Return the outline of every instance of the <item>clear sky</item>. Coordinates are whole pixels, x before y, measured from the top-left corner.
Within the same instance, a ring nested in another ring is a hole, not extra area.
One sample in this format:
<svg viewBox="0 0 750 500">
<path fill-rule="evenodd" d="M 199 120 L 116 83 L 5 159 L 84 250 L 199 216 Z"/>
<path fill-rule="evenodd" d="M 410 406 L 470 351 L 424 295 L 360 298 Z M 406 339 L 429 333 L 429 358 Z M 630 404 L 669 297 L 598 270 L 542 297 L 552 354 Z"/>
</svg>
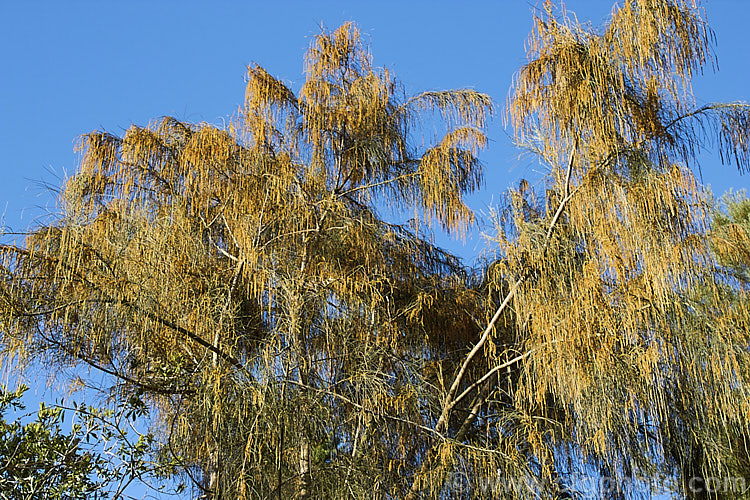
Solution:
<svg viewBox="0 0 750 500">
<path fill-rule="evenodd" d="M 356 1 L 352 0 L 216 2 L 135 0 L 107 1 L 61 1 L 1 0 L 0 7 L 0 207 L 6 226 L 21 232 L 41 216 L 55 210 L 55 197 L 40 182 L 57 185 L 78 166 L 73 147 L 78 136 L 99 128 L 119 135 L 133 123 L 145 126 L 151 120 L 168 114 L 187 121 L 220 123 L 243 103 L 245 66 L 256 62 L 297 90 L 302 85 L 304 52 L 321 25 L 333 30 L 344 21 L 354 20 L 370 42 L 376 66 L 388 67 L 406 86 L 407 92 L 468 87 L 490 94 L 502 110 L 514 74 L 525 61 L 524 43 L 531 28 L 534 0 L 456 1 Z M 750 64 L 747 21 L 750 17 L 750 0 L 709 0 L 702 2 L 717 38 L 716 50 L 720 72 L 708 73 L 694 82 L 698 102 L 750 100 Z M 533 158 L 518 156 L 499 117 L 490 126 L 490 145 L 482 157 L 486 170 L 486 186 L 469 202 L 480 214 L 523 176 L 533 184 L 543 170 Z M 717 193 L 750 186 L 750 175 L 740 177 L 732 167 L 721 167 L 717 155 L 706 155 L 702 167 L 703 180 Z M 597 26 L 611 12 L 612 0 L 569 0 L 566 7 Z M 438 241 L 471 262 L 483 246 L 475 231 L 465 244 L 440 237 Z"/>
</svg>

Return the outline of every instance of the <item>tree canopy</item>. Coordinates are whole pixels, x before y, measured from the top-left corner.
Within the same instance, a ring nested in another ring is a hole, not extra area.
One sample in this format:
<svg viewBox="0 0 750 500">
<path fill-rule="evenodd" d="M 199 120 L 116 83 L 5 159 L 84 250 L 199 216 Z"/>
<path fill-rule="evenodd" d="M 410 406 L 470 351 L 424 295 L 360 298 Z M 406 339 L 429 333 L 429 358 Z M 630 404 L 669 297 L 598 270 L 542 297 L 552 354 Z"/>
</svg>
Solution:
<svg viewBox="0 0 750 500">
<path fill-rule="evenodd" d="M 601 30 L 587 27 L 545 2 L 528 43 L 529 60 L 518 73 L 505 108 L 519 146 L 535 153 L 547 171 L 541 179 L 521 182 L 495 214 L 491 258 L 474 270 L 430 241 L 433 228 L 460 234 L 475 223 L 464 198 L 482 185 L 482 166 L 478 160 L 494 105 L 489 96 L 473 90 L 428 91 L 411 97 L 387 70 L 373 66 L 369 50 L 352 23 L 315 37 L 305 59 L 305 83 L 295 91 L 257 65 L 249 67 L 244 105 L 226 127 L 163 118 L 143 127 L 134 125 L 120 137 L 99 130 L 80 138 L 81 166 L 62 189 L 60 217 L 28 234 L 25 244 L 0 246 L 0 346 L 4 362 L 22 365 L 35 357 L 50 367 L 82 365 L 109 375 L 108 395 L 149 408 L 157 445 L 153 457 L 207 498 L 323 498 L 568 497 L 592 493 L 577 490 L 577 478 L 590 474 L 618 485 L 594 493 L 611 499 L 637 494 L 638 479 L 671 478 L 685 495 L 737 498 L 748 474 L 750 352 L 747 201 L 734 197 L 725 216 L 692 174 L 707 143 L 717 146 L 722 162 L 750 170 L 750 106 L 740 103 L 696 105 L 690 89 L 691 77 L 712 62 L 712 33 L 693 0 L 625 0 Z M 387 220 L 388 210 L 414 217 L 403 225 Z"/>
<path fill-rule="evenodd" d="M 78 431 L 67 436 L 60 427 L 61 411 L 40 406 L 36 421 L 23 425 L 18 420 L 9 423 L 3 418 L 8 409 L 23 409 L 20 397 L 27 388 L 23 386 L 13 393 L 4 389 L 0 395 L 0 458 L 0 495 L 5 499 L 31 500 L 36 498 L 65 499 L 83 499 L 96 496 L 99 485 L 90 477 L 102 464 L 93 457 L 80 452 Z"/>
<path fill-rule="evenodd" d="M 121 403 L 116 411 L 104 410 L 90 406 L 74 404 L 71 409 L 59 404 L 48 405 L 41 401 L 38 411 L 20 415 L 25 408 L 22 397 L 29 387 L 22 385 L 13 391 L 0 386 L 0 497 L 4 500 L 72 500 L 122 498 L 124 492 L 134 480 L 142 480 L 149 476 L 164 475 L 150 463 L 152 435 L 133 433 L 125 424 L 145 415 L 145 408 L 134 400 Z M 67 434 L 63 429 L 65 416 L 72 414 L 74 420 Z M 9 411 L 17 418 L 9 423 L 5 418 Z"/>
</svg>

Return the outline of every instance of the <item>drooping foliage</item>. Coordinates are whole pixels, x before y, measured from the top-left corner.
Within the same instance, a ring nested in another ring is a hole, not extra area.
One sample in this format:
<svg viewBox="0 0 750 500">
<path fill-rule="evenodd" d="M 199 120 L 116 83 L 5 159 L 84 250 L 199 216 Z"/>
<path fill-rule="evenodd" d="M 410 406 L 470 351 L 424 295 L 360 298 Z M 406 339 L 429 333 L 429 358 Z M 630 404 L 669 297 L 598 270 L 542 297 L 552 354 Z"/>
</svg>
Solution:
<svg viewBox="0 0 750 500">
<path fill-rule="evenodd" d="M 749 342 L 747 288 L 737 289 L 738 300 L 726 301 L 728 275 L 718 268 L 708 235 L 712 206 L 689 168 L 713 133 L 722 159 L 745 172 L 748 168 L 748 106 L 740 103 L 696 106 L 690 91 L 690 78 L 712 60 L 710 44 L 713 37 L 694 2 L 625 1 L 600 32 L 583 27 L 564 15 L 556 17 L 547 3 L 528 44 L 530 61 L 521 69 L 507 107 L 519 141 L 537 153 L 550 170 L 535 192 L 525 183 L 510 195 L 510 207 L 499 220 L 497 274 L 501 281 L 517 284 L 511 297 L 519 352 L 526 353 L 514 391 L 515 408 L 544 419 L 525 434 L 543 477 L 551 484 L 563 469 L 573 474 L 591 474 L 591 469 L 623 485 L 631 477 L 678 476 L 688 483 L 691 479 L 745 477 L 748 473 L 734 461 L 741 455 L 747 461 Z M 561 457 L 579 456 L 572 466 L 560 464 Z"/>
<path fill-rule="evenodd" d="M 24 246 L 2 246 L 2 347 L 6 360 L 24 361 L 37 354 L 51 366 L 86 364 L 111 376 L 112 394 L 141 401 L 152 409 L 163 444 L 157 454 L 209 498 L 388 498 L 628 496 L 637 477 L 674 479 L 685 494 L 738 497 L 740 490 L 706 492 L 709 480 L 747 478 L 748 395 L 747 227 L 741 202 L 723 219 L 693 175 L 703 146 L 715 143 L 724 162 L 748 171 L 750 108 L 741 103 L 695 105 L 689 81 L 712 62 L 712 34 L 693 0 L 626 0 L 598 31 L 545 4 L 529 41 L 529 62 L 521 68 L 508 100 L 508 114 L 519 145 L 537 154 L 548 175 L 511 191 L 497 217 L 493 256 L 481 272 L 469 272 L 457 258 L 429 243 L 429 227 L 464 232 L 475 218 L 463 198 L 482 183 L 477 153 L 485 146 L 484 126 L 493 109 L 490 97 L 471 90 L 427 92 L 409 98 L 387 70 L 376 68 L 354 25 L 315 37 L 306 58 L 306 82 L 296 92 L 258 66 L 249 67 L 245 104 L 227 128 L 166 118 L 145 127 L 133 126 L 121 137 L 98 131 L 81 138 L 82 168 L 63 188 L 60 219 L 31 233 Z M 575 492 L 581 475 L 607 478 L 619 488 Z M 388 223 L 384 211 L 414 214 L 411 224 Z M 421 132 L 424 125 L 441 132 L 433 142 Z"/>
<path fill-rule="evenodd" d="M 707 144 L 717 144 L 721 160 L 747 172 L 749 106 L 744 103 L 696 105 L 690 89 L 690 79 L 712 61 L 712 34 L 694 1 L 633 1 L 616 8 L 602 30 L 581 25 L 564 11 L 558 16 L 549 1 L 538 16 L 528 44 L 529 62 L 521 68 L 508 100 L 507 112 L 519 145 L 535 153 L 549 172 L 532 187 L 526 180 L 508 194 L 508 204 L 497 214 L 497 257 L 486 271 L 487 286 L 496 314 L 460 366 L 445 396 L 436 428 L 455 439 L 447 461 L 444 442 L 436 442 L 419 472 L 441 486 L 448 472 L 461 478 L 473 495 L 482 496 L 488 488 L 496 495 L 558 497 L 573 495 L 619 498 L 649 491 L 646 478 L 667 478 L 678 484 L 669 491 L 689 495 L 734 498 L 747 494 L 749 337 L 746 284 L 738 283 L 746 235 L 733 223 L 711 232 L 712 203 L 689 168 L 698 168 L 698 155 Z M 490 355 L 489 368 L 480 378 L 463 373 L 474 365 L 480 352 Z M 454 407 L 468 398 L 472 410 L 467 417 Z M 426 488 L 416 479 L 410 490 L 410 499 Z"/>
<path fill-rule="evenodd" d="M 394 491 L 404 463 L 419 461 L 413 450 L 425 440 L 402 422 L 417 420 L 426 387 L 418 383 L 430 361 L 473 338 L 478 310 L 467 272 L 454 257 L 433 246 L 419 234 L 420 221 L 460 232 L 474 219 L 462 198 L 482 181 L 476 154 L 485 144 L 484 126 L 493 109 L 489 97 L 472 90 L 427 92 L 408 99 L 387 70 L 375 68 L 355 26 L 348 24 L 315 38 L 306 59 L 306 81 L 297 94 L 259 67 L 249 67 L 245 105 L 227 129 L 164 118 L 146 127 L 133 126 L 121 137 L 98 131 L 81 138 L 81 169 L 64 187 L 60 220 L 29 235 L 25 247 L 3 246 L 4 292 L 3 311 L 4 353 L 25 359 L 38 354 L 51 364 L 85 363 L 114 376 L 112 391 L 142 398 L 160 415 L 165 460 L 178 459 L 196 487 L 215 497 L 266 497 L 271 494 L 328 497 L 366 496 L 374 483 L 376 491 Z M 413 211 L 417 221 L 405 227 L 384 222 L 379 210 Z M 420 119 L 445 132 L 433 145 L 420 136 Z M 388 415 L 388 426 L 374 425 Z"/>
</svg>

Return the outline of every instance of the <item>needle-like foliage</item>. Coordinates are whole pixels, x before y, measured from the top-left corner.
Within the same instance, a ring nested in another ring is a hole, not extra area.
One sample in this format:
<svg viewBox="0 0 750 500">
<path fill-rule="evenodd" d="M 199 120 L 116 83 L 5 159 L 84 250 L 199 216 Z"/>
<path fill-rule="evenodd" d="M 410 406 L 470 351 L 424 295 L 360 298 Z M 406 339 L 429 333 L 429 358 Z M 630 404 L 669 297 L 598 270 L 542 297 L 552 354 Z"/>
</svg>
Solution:
<svg viewBox="0 0 750 500">
<path fill-rule="evenodd" d="M 748 494 L 750 338 L 747 286 L 739 273 L 747 267 L 745 232 L 739 224 L 727 224 L 711 232 L 711 202 L 689 168 L 698 166 L 698 154 L 706 144 L 717 144 L 721 160 L 747 172 L 750 106 L 741 103 L 695 106 L 690 79 L 712 61 L 712 34 L 694 1 L 628 0 L 615 10 L 601 31 L 580 24 L 563 10 L 559 16 L 549 1 L 537 17 L 528 45 L 529 62 L 521 68 L 508 100 L 508 114 L 519 144 L 537 154 L 549 172 L 532 188 L 526 180 L 508 194 L 508 205 L 497 215 L 496 258 L 487 269 L 485 287 L 494 316 L 448 380 L 434 428 L 444 438 L 434 440 L 408 493 L 411 499 L 424 492 L 446 492 L 446 477 L 460 477 L 468 496 L 482 497 L 488 491 L 499 497 L 591 497 L 620 498 L 648 492 L 649 480 L 668 479 L 677 484 L 671 490 L 688 496 L 737 498 Z"/>
<path fill-rule="evenodd" d="M 713 136 L 723 159 L 745 172 L 748 168 L 748 106 L 742 103 L 694 106 L 689 79 L 711 61 L 712 33 L 702 19 L 697 5 L 690 1 L 632 0 L 615 9 L 603 30 L 583 26 L 564 13 L 558 17 L 548 1 L 538 18 L 529 43 L 529 62 L 521 69 L 508 101 L 508 112 L 520 144 L 536 152 L 549 171 L 535 192 L 526 181 L 509 195 L 508 209 L 498 218 L 498 258 L 492 269 L 490 288 L 499 290 L 497 315 L 510 315 L 516 343 L 500 350 L 489 327 L 477 345 L 494 353 L 497 368 L 514 358 L 509 392 L 489 370 L 474 394 L 479 422 L 495 430 L 498 442 L 509 442 L 526 457 L 526 494 L 560 495 L 576 486 L 576 477 L 594 474 L 605 477 L 618 487 L 578 493 L 618 497 L 638 490 L 637 478 L 669 477 L 681 482 L 685 494 L 724 494 L 735 499 L 748 491 L 714 487 L 730 480 L 747 481 L 749 394 L 750 371 L 747 286 L 738 286 L 717 262 L 717 256 L 729 251 L 736 260 L 743 236 L 730 228 L 725 229 L 726 244 L 708 238 L 712 206 L 688 167 L 697 165 L 697 153 Z M 483 454 L 465 453 L 465 474 L 474 478 L 487 477 Z M 448 394 L 440 424 L 450 422 L 454 402 L 464 394 L 454 380 L 455 393 Z M 497 469 L 501 476 L 518 478 L 514 463 Z M 498 407 L 493 395 L 502 394 L 511 403 Z M 489 448 L 495 441 L 480 439 Z"/>
<path fill-rule="evenodd" d="M 5 362 L 22 364 L 36 354 L 51 367 L 84 364 L 109 375 L 113 394 L 143 401 L 152 408 L 161 441 L 156 453 L 209 498 L 487 498 L 624 497 L 645 483 L 634 478 L 670 478 L 685 495 L 739 497 L 748 475 L 750 336 L 747 300 L 748 234 L 743 202 L 735 202 L 729 216 L 719 216 L 692 173 L 703 146 L 717 144 L 721 159 L 745 172 L 750 166 L 750 107 L 741 103 L 695 106 L 690 79 L 712 63 L 712 33 L 692 0 L 626 0 L 598 31 L 545 4 L 529 41 L 529 62 L 521 68 L 507 104 L 518 143 L 537 154 L 549 173 L 536 183 L 522 182 L 498 213 L 494 256 L 479 274 L 465 269 L 458 259 L 431 244 L 420 228 L 432 226 L 461 234 L 475 219 L 464 200 L 483 180 L 477 154 L 487 143 L 483 130 L 494 109 L 488 96 L 471 90 L 431 91 L 409 98 L 387 70 L 375 67 L 357 29 L 351 23 L 315 37 L 305 60 L 305 83 L 296 91 L 255 65 L 248 69 L 245 104 L 227 128 L 163 119 L 117 136 L 97 131 L 81 139 L 82 166 L 63 189 L 59 219 L 30 233 L 24 246 L 2 246 L 1 344 Z M 609 480 L 601 491 L 576 490 L 581 474 Z M 414 212 L 413 225 L 388 224 L 381 212 Z M 438 131 L 436 138 L 422 136 L 424 124 Z"/>
<path fill-rule="evenodd" d="M 387 70 L 375 68 L 355 26 L 347 24 L 315 38 L 306 59 L 306 81 L 297 94 L 258 66 L 249 67 L 245 105 L 227 129 L 166 118 L 144 127 L 133 126 L 121 137 L 96 131 L 81 138 L 82 165 L 63 190 L 60 219 L 29 234 L 24 246 L 3 246 L 2 344 L 5 359 L 25 362 L 37 355 L 52 366 L 84 363 L 113 376 L 111 390 L 141 397 L 158 412 L 165 460 L 181 462 L 179 472 L 194 480 L 195 487 L 213 498 L 287 496 L 327 498 L 391 491 L 403 464 L 419 460 L 413 449 L 425 440 L 405 423 L 419 418 L 423 363 L 454 345 L 465 345 L 476 329 L 471 314 L 478 310 L 467 272 L 457 260 L 431 244 L 408 227 L 385 223 L 378 210 L 412 211 L 419 219 L 461 232 L 474 220 L 462 198 L 482 182 L 476 153 L 487 143 L 482 129 L 494 109 L 488 96 L 471 90 L 428 92 L 408 99 Z M 420 137 L 420 120 L 443 128 L 442 138 Z"/>
</svg>

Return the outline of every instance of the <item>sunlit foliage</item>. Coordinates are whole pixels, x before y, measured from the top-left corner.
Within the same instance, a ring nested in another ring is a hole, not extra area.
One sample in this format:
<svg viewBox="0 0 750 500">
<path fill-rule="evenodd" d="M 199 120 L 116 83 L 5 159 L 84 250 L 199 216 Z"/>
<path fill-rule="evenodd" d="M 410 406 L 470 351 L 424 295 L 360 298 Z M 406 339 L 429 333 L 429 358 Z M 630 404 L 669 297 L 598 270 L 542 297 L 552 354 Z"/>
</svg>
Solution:
<svg viewBox="0 0 750 500">
<path fill-rule="evenodd" d="M 418 463 L 423 436 L 413 428 L 426 394 L 425 366 L 450 348 L 465 345 L 474 336 L 477 306 L 469 275 L 459 262 L 418 235 L 419 226 L 435 223 L 450 231 L 462 231 L 474 220 L 462 197 L 480 184 L 482 174 L 475 154 L 486 144 L 483 128 L 493 109 L 489 97 L 472 90 L 428 92 L 409 98 L 386 70 L 375 68 L 355 26 L 349 24 L 315 38 L 306 59 L 306 80 L 298 95 L 260 67 L 249 67 L 245 105 L 227 129 L 164 118 L 146 127 L 133 126 L 121 137 L 98 131 L 81 138 L 82 166 L 64 187 L 60 220 L 29 235 L 25 248 L 4 246 L 3 352 L 24 361 L 37 354 L 52 365 L 84 362 L 114 376 L 112 391 L 138 394 L 157 410 L 168 445 L 162 450 L 165 460 L 178 459 L 198 487 L 215 496 L 266 497 L 272 493 L 322 497 L 364 495 L 370 491 L 395 491 L 405 465 Z M 414 212 L 412 226 L 387 224 L 377 210 Z M 420 137 L 420 121 L 444 130 L 441 138 Z"/>
<path fill-rule="evenodd" d="M 529 354 L 517 367 L 519 379 L 513 390 L 514 406 L 532 423 L 523 433 L 531 460 L 539 465 L 536 473 L 552 485 L 562 473 L 585 473 L 587 467 L 624 485 L 628 478 L 675 474 L 685 479 L 747 474 L 733 463 L 737 446 L 747 460 L 749 357 L 747 289 L 736 290 L 738 301 L 726 301 L 727 275 L 717 267 L 707 235 L 712 206 L 688 167 L 697 165 L 697 154 L 714 133 L 721 157 L 744 172 L 748 169 L 748 106 L 744 104 L 711 104 L 696 108 L 690 89 L 690 78 L 710 61 L 712 34 L 692 1 L 625 1 L 601 31 L 582 26 L 565 14 L 557 17 L 547 3 L 528 44 L 530 61 L 521 69 L 507 105 L 519 142 L 537 153 L 550 170 L 534 192 L 525 183 L 510 195 L 509 209 L 499 218 L 497 287 L 510 283 L 518 352 Z M 575 455 L 578 462 L 560 462 Z"/>
<path fill-rule="evenodd" d="M 2 246 L 2 349 L 5 361 L 22 364 L 38 354 L 50 366 L 86 364 L 111 376 L 113 396 L 137 398 L 152 408 L 163 445 L 157 455 L 210 498 L 267 498 L 570 497 L 579 473 L 610 478 L 619 485 L 634 477 L 670 477 L 686 492 L 707 478 L 747 477 L 750 405 L 746 211 L 738 201 L 722 220 L 692 173 L 704 145 L 715 144 L 723 161 L 748 171 L 750 108 L 742 103 L 695 106 L 690 79 L 712 63 L 712 33 L 692 0 L 627 0 L 599 31 L 545 2 L 529 41 L 529 62 L 520 69 L 506 108 L 519 145 L 537 154 L 548 174 L 507 193 L 507 202 L 497 213 L 492 256 L 478 273 L 429 242 L 430 227 L 462 234 L 475 220 L 463 197 L 481 185 L 482 173 L 476 154 L 487 144 L 484 129 L 494 109 L 490 97 L 472 90 L 426 92 L 410 98 L 387 70 L 373 66 L 367 46 L 351 23 L 315 37 L 305 60 L 306 82 L 296 91 L 255 65 L 248 69 L 245 104 L 226 128 L 165 118 L 146 127 L 133 126 L 121 137 L 98 131 L 81 138 L 82 166 L 63 188 L 60 218 L 30 234 L 24 246 Z M 387 212 L 414 215 L 407 225 L 388 223 Z M 632 493 L 615 488 L 598 494 L 614 498 Z"/>
</svg>

